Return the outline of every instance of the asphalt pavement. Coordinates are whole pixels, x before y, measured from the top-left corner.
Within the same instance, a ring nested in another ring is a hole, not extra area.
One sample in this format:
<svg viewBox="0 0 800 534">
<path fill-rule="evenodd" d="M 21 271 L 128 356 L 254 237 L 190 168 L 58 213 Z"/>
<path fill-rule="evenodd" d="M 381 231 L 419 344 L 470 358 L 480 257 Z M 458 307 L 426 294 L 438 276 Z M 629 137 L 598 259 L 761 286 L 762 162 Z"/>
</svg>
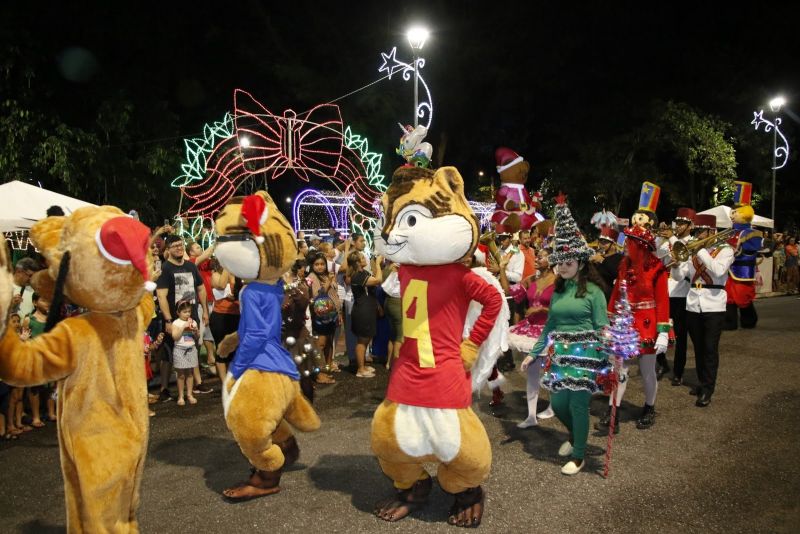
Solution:
<svg viewBox="0 0 800 534">
<path fill-rule="evenodd" d="M 655 427 L 638 431 L 633 422 L 643 402 L 642 382 L 634 367 L 621 414 L 623 431 L 614 439 L 610 477 L 601 477 L 607 438 L 590 434 L 587 470 L 574 477 L 561 476 L 557 448 L 567 435 L 556 419 L 543 420 L 539 427 L 519 431 L 515 424 L 525 417 L 524 377 L 516 371 L 507 374 L 510 382 L 504 408 L 489 409 L 487 392 L 472 405 L 486 426 L 493 446 L 493 467 L 485 486 L 488 498 L 481 531 L 489 533 L 523 532 L 558 533 L 654 532 L 669 533 L 800 532 L 800 466 L 797 443 L 800 438 L 800 300 L 791 296 L 756 301 L 761 318 L 756 330 L 723 332 L 717 391 L 709 408 L 696 408 L 688 389 L 695 379 L 691 342 L 684 387 L 672 387 L 667 379 L 660 382 Z M 428 506 L 396 524 L 385 523 L 371 514 L 374 502 L 392 494 L 391 482 L 383 476 L 369 446 L 371 416 L 386 390 L 386 371 L 380 368 L 376 379 L 359 379 L 346 372 L 337 375 L 337 384 L 318 387 L 315 404 L 324 424 L 317 433 L 297 435 L 302 452 L 300 462 L 283 475 L 281 494 L 234 505 L 222 500 L 221 491 L 248 476 L 248 465 L 224 424 L 219 392 L 200 397 L 197 406 L 177 407 L 174 402 L 155 406 L 138 516 L 143 533 L 336 532 L 454 532 L 459 529 L 445 524 L 451 498 L 436 486 Z M 0 532 L 64 532 L 63 490 L 54 424 L 45 429 L 28 433 L 15 442 L 0 443 Z M 604 410 L 607 400 L 596 396 L 592 406 L 592 424 Z"/>
</svg>

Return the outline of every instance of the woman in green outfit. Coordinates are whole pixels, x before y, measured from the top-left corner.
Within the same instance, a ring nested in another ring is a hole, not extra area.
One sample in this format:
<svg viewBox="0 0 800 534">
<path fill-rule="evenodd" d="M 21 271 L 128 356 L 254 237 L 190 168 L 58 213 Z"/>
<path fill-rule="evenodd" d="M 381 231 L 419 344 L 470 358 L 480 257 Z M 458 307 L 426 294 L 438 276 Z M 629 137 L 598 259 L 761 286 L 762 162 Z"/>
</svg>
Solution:
<svg viewBox="0 0 800 534">
<path fill-rule="evenodd" d="M 536 344 L 520 366 L 524 372 L 552 343 L 548 367 L 543 371 L 542 386 L 551 391 L 551 403 L 556 416 L 568 428 L 570 439 L 562 444 L 558 451 L 560 456 L 571 458 L 562 468 L 561 473 L 568 475 L 576 474 L 585 466 L 584 457 L 589 430 L 589 406 L 592 394 L 602 389 L 597 382 L 597 375 L 607 373 L 610 369 L 607 356 L 599 350 L 599 330 L 609 324 L 602 281 L 588 260 L 595 252 L 588 246 L 573 219 L 563 196 L 557 197 L 554 252 L 550 256 L 550 262 L 555 264 L 558 276 L 551 302 L 547 322 Z"/>
</svg>

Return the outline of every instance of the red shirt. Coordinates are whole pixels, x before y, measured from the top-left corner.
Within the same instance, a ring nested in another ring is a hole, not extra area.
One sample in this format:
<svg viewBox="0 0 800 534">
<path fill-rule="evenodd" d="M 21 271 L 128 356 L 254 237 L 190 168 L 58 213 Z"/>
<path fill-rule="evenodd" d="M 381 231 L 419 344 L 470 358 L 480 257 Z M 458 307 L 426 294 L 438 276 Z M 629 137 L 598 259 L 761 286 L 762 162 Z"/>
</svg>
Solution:
<svg viewBox="0 0 800 534">
<path fill-rule="evenodd" d="M 206 260 L 200 264 L 196 264 L 197 257 L 190 257 L 189 261 L 195 264 L 203 281 L 208 305 L 214 302 L 213 292 L 211 286 L 212 269 L 210 260 Z"/>
<path fill-rule="evenodd" d="M 502 298 L 496 289 L 460 263 L 436 266 L 401 266 L 398 271 L 401 286 L 404 339 L 398 360 L 393 364 L 386 397 L 391 401 L 409 405 L 436 408 L 467 408 L 471 403 L 471 374 L 464 370 L 460 349 L 469 301 L 474 300 L 483 305 L 483 310 L 468 337 L 479 346 L 489 334 L 502 306 Z"/>
</svg>

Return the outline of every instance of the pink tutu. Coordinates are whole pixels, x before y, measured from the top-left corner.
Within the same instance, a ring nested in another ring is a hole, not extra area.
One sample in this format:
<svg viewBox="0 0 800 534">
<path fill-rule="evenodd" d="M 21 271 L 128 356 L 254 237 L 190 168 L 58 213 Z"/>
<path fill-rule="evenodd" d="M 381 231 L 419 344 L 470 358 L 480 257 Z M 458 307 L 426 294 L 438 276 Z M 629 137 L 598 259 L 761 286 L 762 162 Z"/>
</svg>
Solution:
<svg viewBox="0 0 800 534">
<path fill-rule="evenodd" d="M 508 341 L 511 348 L 526 354 L 532 350 L 544 328 L 544 324 L 533 324 L 529 321 L 524 319 L 511 327 L 509 331 Z"/>
</svg>

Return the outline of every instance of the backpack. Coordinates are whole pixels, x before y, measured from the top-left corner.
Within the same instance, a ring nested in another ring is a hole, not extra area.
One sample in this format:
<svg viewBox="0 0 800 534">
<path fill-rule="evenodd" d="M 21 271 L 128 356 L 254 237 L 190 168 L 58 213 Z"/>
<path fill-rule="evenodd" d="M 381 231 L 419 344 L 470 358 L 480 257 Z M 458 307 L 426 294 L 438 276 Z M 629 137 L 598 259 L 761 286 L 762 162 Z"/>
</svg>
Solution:
<svg viewBox="0 0 800 534">
<path fill-rule="evenodd" d="M 311 309 L 312 323 L 318 326 L 322 326 L 329 325 L 336 322 L 338 318 L 338 312 L 334 301 L 321 287 L 317 294 L 311 302 Z"/>
</svg>

